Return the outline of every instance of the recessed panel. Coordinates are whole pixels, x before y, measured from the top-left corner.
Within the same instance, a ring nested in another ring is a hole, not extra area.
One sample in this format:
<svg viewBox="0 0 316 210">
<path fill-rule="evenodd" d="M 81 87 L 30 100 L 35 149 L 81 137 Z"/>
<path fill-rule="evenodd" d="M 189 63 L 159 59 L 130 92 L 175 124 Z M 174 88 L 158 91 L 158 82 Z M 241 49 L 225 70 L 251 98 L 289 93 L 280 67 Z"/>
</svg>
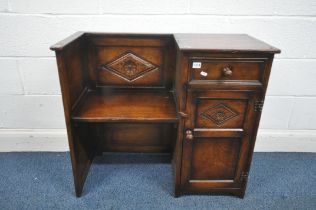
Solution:
<svg viewBox="0 0 316 210">
<path fill-rule="evenodd" d="M 196 128 L 242 128 L 247 105 L 247 100 L 222 99 L 218 100 L 219 99 L 210 99 L 198 98 L 196 106 L 195 125 Z"/>
<path fill-rule="evenodd" d="M 123 54 L 109 63 L 101 65 L 101 69 L 109 71 L 120 76 L 124 79 L 130 82 L 134 81 L 150 72 L 159 69 L 159 67 L 140 57 L 131 51 L 128 51 Z"/>
<path fill-rule="evenodd" d="M 107 85 L 114 86 L 118 85 L 123 86 L 143 86 L 147 85 L 162 86 L 163 78 L 163 53 L 161 48 L 143 47 L 97 47 L 97 59 L 98 85 Z"/>
<path fill-rule="evenodd" d="M 97 133 L 99 140 L 103 146 L 102 151 L 112 152 L 116 151 L 121 152 L 171 152 L 172 148 L 174 144 L 176 132 L 176 126 L 173 124 L 163 124 L 127 123 L 116 123 L 112 124 L 103 124 L 97 125 L 98 129 Z"/>
<path fill-rule="evenodd" d="M 195 138 L 192 149 L 191 162 L 191 171 L 190 180 L 228 180 L 233 180 L 235 176 L 236 169 L 238 164 L 238 159 L 240 148 L 240 139 L 236 138 Z"/>
</svg>

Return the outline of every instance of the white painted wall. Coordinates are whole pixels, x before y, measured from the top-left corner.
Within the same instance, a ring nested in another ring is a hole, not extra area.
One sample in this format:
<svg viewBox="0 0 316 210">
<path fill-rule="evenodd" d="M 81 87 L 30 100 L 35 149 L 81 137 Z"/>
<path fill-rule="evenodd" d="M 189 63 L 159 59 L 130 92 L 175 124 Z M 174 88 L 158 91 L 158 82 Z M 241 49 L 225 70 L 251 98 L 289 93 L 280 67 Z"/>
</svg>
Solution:
<svg viewBox="0 0 316 210">
<path fill-rule="evenodd" d="M 198 0 L 153 0 L 149 1 L 141 0 L 123 0 L 119 1 L 109 0 L 27 0 L 0 0 L 0 151 L 36 151 L 41 150 L 62 151 L 68 149 L 65 132 L 65 128 L 60 91 L 54 53 L 49 50 L 49 46 L 71 34 L 78 31 L 172 33 L 247 33 L 281 49 L 283 54 L 277 55 L 272 70 L 271 81 L 269 86 L 258 138 L 257 151 L 305 151 L 316 152 L 316 0 L 291 0 L 287 1 L 273 0 L 268 1 L 256 0 L 224 0 L 220 1 Z"/>
</svg>

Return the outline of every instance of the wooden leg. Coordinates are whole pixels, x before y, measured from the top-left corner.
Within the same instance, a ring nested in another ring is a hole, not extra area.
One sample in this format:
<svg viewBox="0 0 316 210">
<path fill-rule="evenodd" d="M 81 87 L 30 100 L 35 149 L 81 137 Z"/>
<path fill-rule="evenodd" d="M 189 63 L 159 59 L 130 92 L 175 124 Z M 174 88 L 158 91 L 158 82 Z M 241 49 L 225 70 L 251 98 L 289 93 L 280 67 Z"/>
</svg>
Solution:
<svg viewBox="0 0 316 210">
<path fill-rule="evenodd" d="M 241 190 L 241 191 L 238 195 L 239 198 L 243 199 L 245 195 L 245 191 L 243 190 Z"/>
<path fill-rule="evenodd" d="M 233 195 L 238 197 L 242 199 L 244 198 L 245 194 L 245 190 L 244 189 L 240 189 L 239 191 L 233 193 Z"/>
<path fill-rule="evenodd" d="M 179 189 L 175 189 L 174 192 L 174 197 L 177 198 L 181 196 L 182 195 L 180 190 Z"/>
<path fill-rule="evenodd" d="M 87 164 L 85 168 L 80 171 L 82 173 L 74 174 L 75 190 L 76 196 L 79 197 L 82 195 L 83 188 L 86 178 L 88 174 L 91 163 L 91 162 Z"/>
<path fill-rule="evenodd" d="M 244 178 L 244 183 L 243 181 L 242 186 L 240 190 L 237 194 L 236 196 L 238 196 L 240 198 L 244 198 L 245 194 L 248 181 L 248 176 Z"/>
<path fill-rule="evenodd" d="M 183 129 L 183 123 L 181 122 L 179 122 L 179 124 L 177 128 L 178 130 L 175 143 L 174 150 L 172 156 L 172 168 L 174 183 L 173 182 L 174 188 L 174 197 L 176 198 L 181 196 L 182 194 L 181 187 L 180 189 L 181 183 L 181 176 L 180 178 L 181 171 L 182 153 L 182 141 L 183 135 L 182 137 Z"/>
<path fill-rule="evenodd" d="M 93 136 L 89 136 L 90 131 L 89 127 L 85 126 L 77 126 L 72 129 L 72 139 L 71 137 L 72 142 L 69 142 L 71 146 L 70 147 L 70 151 L 73 173 L 76 196 L 80 197 L 82 193 L 83 187 L 91 165 L 95 156 L 95 150 L 93 142 L 94 142 Z"/>
</svg>

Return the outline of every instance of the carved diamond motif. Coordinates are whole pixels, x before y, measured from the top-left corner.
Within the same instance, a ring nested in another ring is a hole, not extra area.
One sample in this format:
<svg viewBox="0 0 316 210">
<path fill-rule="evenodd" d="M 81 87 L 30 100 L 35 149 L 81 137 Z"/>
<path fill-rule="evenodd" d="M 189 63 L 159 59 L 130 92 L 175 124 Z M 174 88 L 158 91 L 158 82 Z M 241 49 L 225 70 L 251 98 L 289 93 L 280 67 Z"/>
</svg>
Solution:
<svg viewBox="0 0 316 210">
<path fill-rule="evenodd" d="M 137 79 L 145 74 L 158 68 L 157 66 L 143 59 L 131 52 L 126 52 L 107 64 L 102 65 L 102 68 L 111 72 L 117 75 L 130 82 L 131 82 Z"/>
<path fill-rule="evenodd" d="M 221 103 L 222 104 L 217 104 L 216 106 L 209 108 L 202 112 L 200 115 L 206 119 L 210 120 L 216 124 L 217 126 L 221 126 L 223 124 L 227 121 L 239 115 L 238 114 L 238 113 L 231 108 Z"/>
</svg>

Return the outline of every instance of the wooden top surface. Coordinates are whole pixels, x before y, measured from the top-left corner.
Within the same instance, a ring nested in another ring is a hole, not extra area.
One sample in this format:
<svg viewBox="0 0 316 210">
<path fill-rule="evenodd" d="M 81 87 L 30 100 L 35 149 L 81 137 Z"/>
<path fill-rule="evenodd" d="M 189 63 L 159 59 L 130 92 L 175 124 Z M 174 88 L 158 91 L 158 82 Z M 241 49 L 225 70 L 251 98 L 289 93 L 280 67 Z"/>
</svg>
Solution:
<svg viewBox="0 0 316 210">
<path fill-rule="evenodd" d="M 175 122 L 178 120 L 174 100 L 172 93 L 166 92 L 132 91 L 110 91 L 106 92 L 89 92 L 87 96 L 82 101 L 72 117 L 75 121 L 98 122 L 111 122 L 116 121 L 120 122 L 124 121 L 129 122 L 133 121 L 140 122 Z"/>
<path fill-rule="evenodd" d="M 244 34 L 175 34 L 174 36 L 177 43 L 180 49 L 180 50 L 187 51 L 201 50 L 206 51 L 214 51 L 218 52 L 222 51 L 245 52 L 261 52 L 276 53 L 280 53 L 280 50 L 263 42 L 248 35 Z"/>
<path fill-rule="evenodd" d="M 173 34 L 175 40 L 179 47 L 183 51 L 199 51 L 222 52 L 257 52 L 276 53 L 280 53 L 280 50 L 268 44 L 250 36 L 245 34 Z M 83 36 L 96 36 L 100 37 L 113 36 L 123 37 L 138 38 L 142 37 L 151 38 L 151 37 L 156 38 L 162 37 L 160 38 L 172 37 L 172 34 L 140 34 L 134 33 L 104 33 L 82 32 L 78 32 L 61 41 L 52 46 L 51 45 L 51 50 L 59 51 L 63 49 L 71 43 Z"/>
</svg>

